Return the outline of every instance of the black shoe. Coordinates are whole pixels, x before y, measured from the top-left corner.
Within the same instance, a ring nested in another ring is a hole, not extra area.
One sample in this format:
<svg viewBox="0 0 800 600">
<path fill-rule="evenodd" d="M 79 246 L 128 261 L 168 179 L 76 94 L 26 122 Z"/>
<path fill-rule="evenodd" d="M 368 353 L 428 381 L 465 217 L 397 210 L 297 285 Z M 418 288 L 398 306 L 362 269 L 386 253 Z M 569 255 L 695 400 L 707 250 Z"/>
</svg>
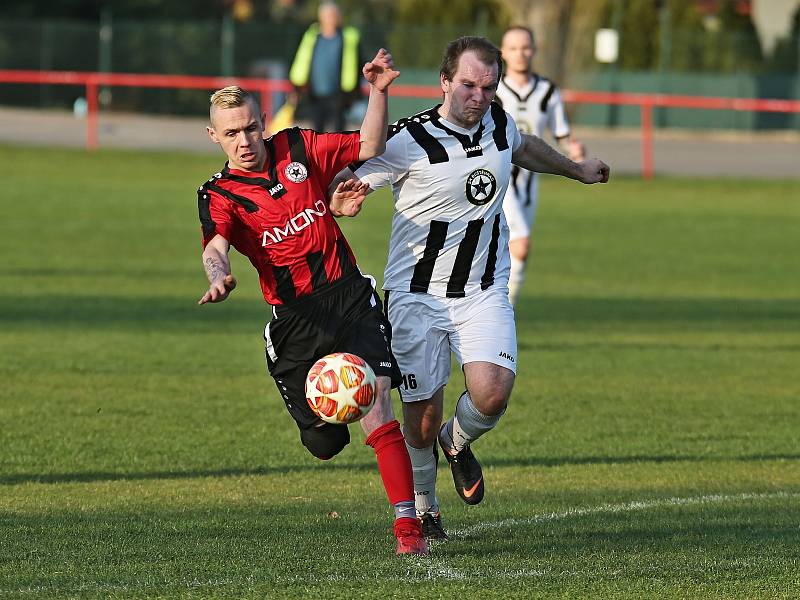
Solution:
<svg viewBox="0 0 800 600">
<path fill-rule="evenodd" d="M 449 539 L 448 536 L 444 530 L 442 524 L 441 516 L 439 512 L 426 512 L 419 516 L 423 535 L 427 539 L 431 540 L 444 541 Z"/>
<path fill-rule="evenodd" d="M 476 505 L 482 501 L 484 494 L 484 485 L 481 466 L 473 454 L 469 445 L 465 446 L 461 451 L 455 454 L 450 454 L 440 438 L 439 442 L 442 446 L 443 453 L 449 463 L 455 486 L 457 492 L 464 502 L 470 505 Z"/>
</svg>

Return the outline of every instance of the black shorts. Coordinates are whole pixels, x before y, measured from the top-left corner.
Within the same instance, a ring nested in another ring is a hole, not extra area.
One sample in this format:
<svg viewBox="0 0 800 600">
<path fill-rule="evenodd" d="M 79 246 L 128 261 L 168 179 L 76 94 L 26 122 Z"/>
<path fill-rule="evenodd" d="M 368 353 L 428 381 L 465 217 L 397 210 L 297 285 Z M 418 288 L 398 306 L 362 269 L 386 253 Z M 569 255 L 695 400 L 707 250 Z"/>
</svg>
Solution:
<svg viewBox="0 0 800 600">
<path fill-rule="evenodd" d="M 305 398 L 305 382 L 308 371 L 317 359 L 334 352 L 348 352 L 362 357 L 371 367 L 377 376 L 391 377 L 392 387 L 398 387 L 401 382 L 401 374 L 391 350 L 391 327 L 382 310 L 382 303 L 370 279 L 356 271 L 314 296 L 296 301 L 289 305 L 276 306 L 273 310 L 274 317 L 266 326 L 264 332 L 267 366 L 290 413 L 301 430 L 318 423 L 319 419 L 310 408 Z"/>
</svg>

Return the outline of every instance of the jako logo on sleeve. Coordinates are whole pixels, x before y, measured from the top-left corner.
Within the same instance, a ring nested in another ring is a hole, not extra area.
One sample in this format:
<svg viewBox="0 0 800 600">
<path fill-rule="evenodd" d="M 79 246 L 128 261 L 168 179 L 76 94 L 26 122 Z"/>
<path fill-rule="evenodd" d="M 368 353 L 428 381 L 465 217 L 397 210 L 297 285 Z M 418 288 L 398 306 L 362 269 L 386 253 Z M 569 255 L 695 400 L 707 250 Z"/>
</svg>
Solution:
<svg viewBox="0 0 800 600">
<path fill-rule="evenodd" d="M 295 215 L 285 222 L 284 227 L 273 227 L 272 230 L 264 230 L 262 237 L 262 246 L 266 247 L 270 245 L 279 243 L 285 239 L 298 233 L 310 225 L 319 217 L 325 215 L 327 211 L 327 207 L 325 202 L 321 200 L 317 200 L 313 208 L 308 208 Z"/>
</svg>

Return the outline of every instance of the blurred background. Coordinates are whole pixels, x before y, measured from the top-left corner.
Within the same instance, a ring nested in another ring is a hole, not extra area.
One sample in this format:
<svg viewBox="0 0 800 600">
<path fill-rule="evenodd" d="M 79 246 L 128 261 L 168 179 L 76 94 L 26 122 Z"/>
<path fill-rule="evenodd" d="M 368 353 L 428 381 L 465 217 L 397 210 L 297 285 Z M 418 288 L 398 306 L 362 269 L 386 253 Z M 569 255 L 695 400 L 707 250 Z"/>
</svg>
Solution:
<svg viewBox="0 0 800 600">
<path fill-rule="evenodd" d="M 397 562 L 390 552 L 386 501 L 361 432 L 333 464 L 314 460 L 303 448 L 264 365 L 263 323 L 270 316 L 251 264 L 236 252 L 231 258 L 239 283 L 234 297 L 220 305 L 197 307 L 205 286 L 196 187 L 222 166 L 224 155 L 206 136 L 209 92 L 238 78 L 267 87 L 277 110 L 295 48 L 318 10 L 311 0 L 16 0 L 0 8 L 0 163 L 4 164 L 0 226 L 0 598 L 407 598 L 452 597 L 511 598 L 797 598 L 800 587 L 800 122 L 800 0 L 340 0 L 345 22 L 361 29 L 364 54 L 386 45 L 403 74 L 391 89 L 390 110 L 394 119 L 437 102 L 439 55 L 447 41 L 464 34 L 484 34 L 497 43 L 508 23 L 530 25 L 539 40 L 534 68 L 562 87 L 574 135 L 613 167 L 611 183 L 586 187 L 560 177 L 543 177 L 528 276 L 516 310 L 520 367 L 511 406 L 496 432 L 479 441 L 492 496 L 480 508 L 462 504 L 443 472 L 438 476 L 453 537 L 430 561 Z M 388 190 L 380 190 L 357 218 L 339 220 L 363 270 L 382 278 L 393 206 Z M 445 406 L 453 407 L 462 389 L 455 362 Z M 652 149 L 654 177 L 641 179 L 646 148 Z M 189 77 L 206 77 L 196 89 L 179 88 Z M 145 87 L 143 75 L 168 87 Z M 681 108 L 660 105 L 683 97 Z"/>
<path fill-rule="evenodd" d="M 536 70 L 568 90 L 792 100 L 800 97 L 800 0 L 340 0 L 345 22 L 360 29 L 365 56 L 381 46 L 391 49 L 406 85 L 436 85 L 443 42 L 465 34 L 485 35 L 499 44 L 501 34 L 510 23 L 530 26 L 537 38 Z M 317 2 L 302 0 L 69 0 L 33 1 L 4 6 L 0 34 L 0 70 L 84 71 L 267 78 L 284 80 L 303 31 L 316 17 Z M 736 142 L 729 153 L 741 152 L 743 139 L 755 143 L 747 154 L 770 157 L 755 174 L 790 176 L 798 171 L 791 156 L 798 144 L 799 113 L 654 107 L 651 120 L 659 135 L 656 141 L 657 169 L 670 169 L 669 157 L 682 154 L 676 140 L 688 137 L 705 144 L 713 131 L 715 140 Z M 112 115 L 198 117 L 207 111 L 207 90 L 116 87 L 99 89 L 99 107 L 106 119 L 100 130 L 100 144 L 146 146 L 153 137 L 144 124 Z M 57 133 L 63 127 L 65 142 L 84 143 L 79 122 L 62 122 L 65 110 L 80 118 L 85 114 L 85 91 L 81 86 L 0 83 L 0 141 L 53 141 L 32 135 L 25 119 L 42 119 L 41 109 L 63 112 L 48 125 Z M 594 140 L 626 170 L 640 169 L 639 139 L 642 117 L 639 107 L 596 103 L 569 103 L 569 118 L 579 135 Z M 213 150 L 200 137 L 158 120 L 156 126 L 179 147 Z M 392 119 L 429 107 L 432 98 L 394 97 L 391 103 Z M 723 173 L 731 160 L 726 145 L 699 148 L 700 155 L 717 157 Z M 694 158 L 672 168 L 714 172 L 714 161 L 699 168 Z M 273 111 L 284 101 L 283 93 L 274 93 Z"/>
</svg>

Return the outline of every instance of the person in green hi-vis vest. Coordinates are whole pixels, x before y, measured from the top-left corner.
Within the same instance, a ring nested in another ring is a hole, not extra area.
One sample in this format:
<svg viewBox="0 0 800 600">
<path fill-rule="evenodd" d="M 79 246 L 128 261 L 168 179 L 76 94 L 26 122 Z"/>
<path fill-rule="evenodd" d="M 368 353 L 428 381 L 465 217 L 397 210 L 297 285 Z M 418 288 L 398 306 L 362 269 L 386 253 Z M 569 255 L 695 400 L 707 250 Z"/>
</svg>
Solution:
<svg viewBox="0 0 800 600">
<path fill-rule="evenodd" d="M 304 34 L 297 49 L 288 77 L 299 95 L 303 95 L 308 101 L 307 105 L 313 128 L 318 131 L 342 131 L 345 127 L 345 113 L 351 103 L 360 96 L 360 32 L 353 26 L 342 26 L 342 16 L 339 8 L 334 2 L 323 2 L 318 9 L 318 22 L 311 25 Z"/>
</svg>

